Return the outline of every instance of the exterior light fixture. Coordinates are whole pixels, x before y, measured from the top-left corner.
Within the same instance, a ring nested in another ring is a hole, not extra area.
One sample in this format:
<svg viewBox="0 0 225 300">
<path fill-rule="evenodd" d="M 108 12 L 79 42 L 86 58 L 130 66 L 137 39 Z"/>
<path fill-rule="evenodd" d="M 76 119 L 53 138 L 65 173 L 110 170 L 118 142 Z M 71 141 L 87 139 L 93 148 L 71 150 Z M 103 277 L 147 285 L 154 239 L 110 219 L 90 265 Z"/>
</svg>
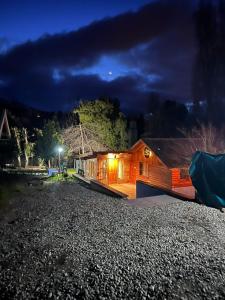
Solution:
<svg viewBox="0 0 225 300">
<path fill-rule="evenodd" d="M 61 174 L 61 154 L 63 151 L 63 149 L 60 145 L 57 149 L 58 155 L 58 159 L 59 171 Z"/>
<path fill-rule="evenodd" d="M 58 151 L 60 154 L 63 150 L 63 148 L 62 147 L 58 147 Z"/>
<path fill-rule="evenodd" d="M 146 158 L 148 158 L 152 156 L 152 151 L 147 147 L 145 147 L 144 152 L 145 159 Z"/>
<path fill-rule="evenodd" d="M 111 153 L 108 153 L 107 157 L 108 155 L 108 159 L 114 159 L 115 158 L 115 154 Z"/>
<path fill-rule="evenodd" d="M 109 170 L 111 170 L 111 171 L 115 169 L 117 167 L 117 163 L 116 154 L 110 153 L 108 153 L 107 158 L 108 158 L 108 162 Z"/>
</svg>

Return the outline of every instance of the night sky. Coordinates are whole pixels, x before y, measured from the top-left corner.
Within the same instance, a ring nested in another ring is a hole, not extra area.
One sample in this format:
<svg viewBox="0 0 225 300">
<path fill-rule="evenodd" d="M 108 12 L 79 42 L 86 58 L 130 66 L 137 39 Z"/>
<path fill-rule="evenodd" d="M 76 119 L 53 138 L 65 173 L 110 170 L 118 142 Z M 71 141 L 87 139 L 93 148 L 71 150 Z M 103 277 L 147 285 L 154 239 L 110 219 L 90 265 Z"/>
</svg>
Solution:
<svg viewBox="0 0 225 300">
<path fill-rule="evenodd" d="M 194 1 L 180 0 L 83 0 L 45 1 L 19 0 L 1 0 L 0 5 L 0 97 L 17 100 L 40 109 L 49 110 L 68 110 L 75 106 L 80 99 L 93 99 L 104 96 L 116 97 L 120 100 L 123 111 L 145 111 L 150 92 L 158 92 L 168 98 L 174 98 L 185 103 L 191 99 L 191 77 L 196 48 L 195 43 L 195 34 L 193 22 Z"/>
</svg>

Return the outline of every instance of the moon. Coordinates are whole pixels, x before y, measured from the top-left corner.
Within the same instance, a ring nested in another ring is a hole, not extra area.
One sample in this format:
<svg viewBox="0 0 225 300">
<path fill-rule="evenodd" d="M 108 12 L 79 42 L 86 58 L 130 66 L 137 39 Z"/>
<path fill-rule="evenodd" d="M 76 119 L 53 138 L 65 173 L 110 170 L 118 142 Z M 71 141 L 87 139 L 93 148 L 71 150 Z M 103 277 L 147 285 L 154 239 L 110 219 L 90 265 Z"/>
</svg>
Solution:
<svg viewBox="0 0 225 300">
<path fill-rule="evenodd" d="M 109 75 L 111 76 L 113 74 L 112 71 L 109 71 L 108 74 Z"/>
</svg>

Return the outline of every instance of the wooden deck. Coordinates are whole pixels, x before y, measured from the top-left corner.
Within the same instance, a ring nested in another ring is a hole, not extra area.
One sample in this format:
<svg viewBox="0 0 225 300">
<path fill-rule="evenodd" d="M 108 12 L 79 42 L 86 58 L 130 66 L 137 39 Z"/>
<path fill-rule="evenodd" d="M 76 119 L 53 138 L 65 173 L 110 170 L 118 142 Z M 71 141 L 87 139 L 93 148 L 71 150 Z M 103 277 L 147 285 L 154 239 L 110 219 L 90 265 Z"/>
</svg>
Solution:
<svg viewBox="0 0 225 300">
<path fill-rule="evenodd" d="M 189 197 L 193 199 L 195 199 L 195 188 L 193 186 L 189 186 L 187 187 L 183 187 L 173 188 L 173 191 L 177 192 L 184 195 L 185 196 Z"/>
<path fill-rule="evenodd" d="M 117 190 L 127 195 L 128 195 L 128 199 L 136 199 L 136 186 L 135 184 L 125 183 L 123 184 L 110 184 L 109 186 L 116 190 Z M 187 187 L 173 188 L 173 191 L 175 191 L 179 193 L 194 199 L 195 197 L 195 191 L 192 185 L 191 187 Z"/>
<path fill-rule="evenodd" d="M 135 184 L 125 183 L 123 184 L 110 184 L 109 186 L 127 195 L 128 195 L 128 199 L 136 199 L 136 186 Z"/>
</svg>

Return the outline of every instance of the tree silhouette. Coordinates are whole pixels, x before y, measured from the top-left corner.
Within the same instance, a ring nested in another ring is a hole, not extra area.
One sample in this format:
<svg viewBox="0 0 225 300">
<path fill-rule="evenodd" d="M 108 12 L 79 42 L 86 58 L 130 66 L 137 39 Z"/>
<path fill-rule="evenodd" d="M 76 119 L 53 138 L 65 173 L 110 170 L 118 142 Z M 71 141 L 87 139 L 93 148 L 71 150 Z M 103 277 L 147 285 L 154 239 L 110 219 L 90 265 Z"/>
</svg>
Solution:
<svg viewBox="0 0 225 300">
<path fill-rule="evenodd" d="M 202 100 L 206 100 L 207 106 L 207 119 L 217 125 L 223 120 L 222 112 L 224 108 L 225 96 L 225 84 L 224 86 L 225 78 L 225 6 L 224 1 L 220 1 L 218 6 L 215 1 L 207 0 L 201 0 L 198 11 L 195 15 L 196 34 L 198 45 L 198 51 L 193 70 L 193 95 L 195 106 L 195 112 L 197 112 L 201 109 L 199 103 Z"/>
</svg>

